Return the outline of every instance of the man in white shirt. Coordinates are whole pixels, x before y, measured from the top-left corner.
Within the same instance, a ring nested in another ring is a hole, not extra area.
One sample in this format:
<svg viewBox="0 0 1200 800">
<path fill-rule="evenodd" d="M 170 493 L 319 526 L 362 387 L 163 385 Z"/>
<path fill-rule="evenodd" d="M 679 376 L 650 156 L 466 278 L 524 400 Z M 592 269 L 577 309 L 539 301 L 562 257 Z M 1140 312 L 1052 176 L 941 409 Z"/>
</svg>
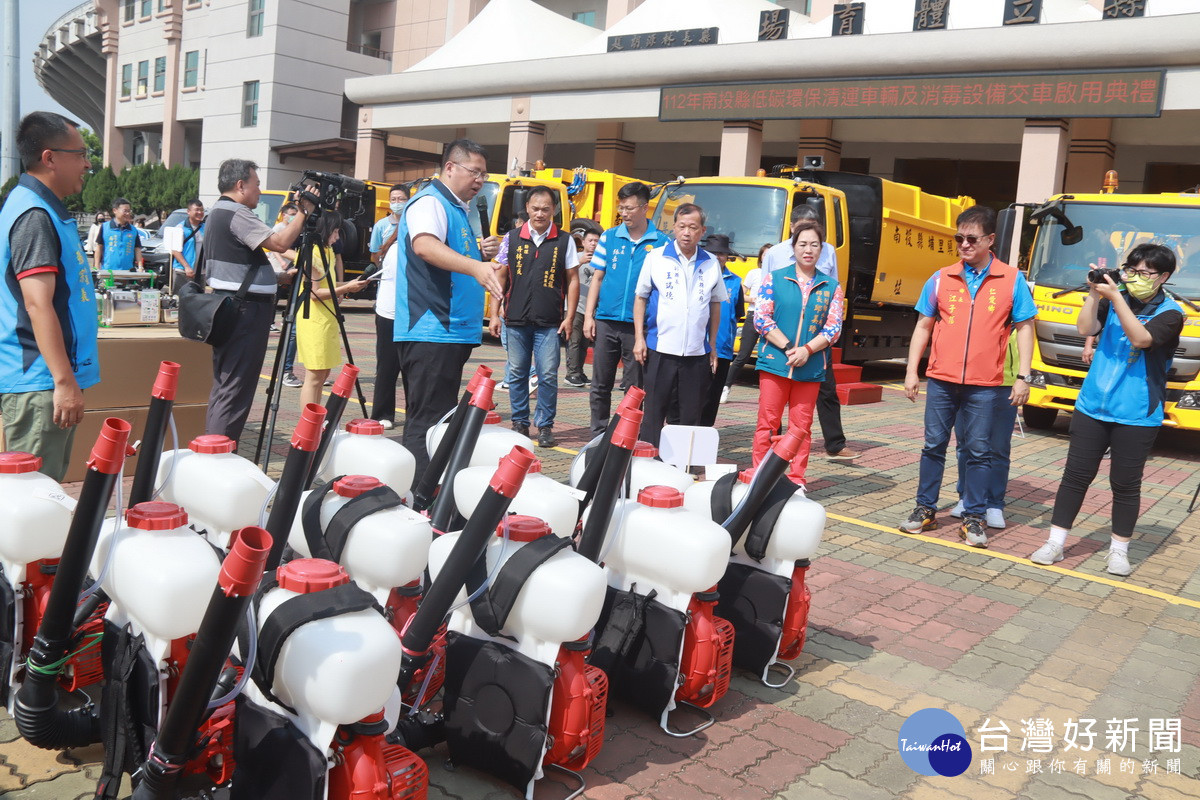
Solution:
<svg viewBox="0 0 1200 800">
<path fill-rule="evenodd" d="M 831 368 L 825 372 L 818 396 L 817 407 L 818 417 L 828 459 L 838 461 L 849 461 L 857 457 L 857 452 L 847 447 L 841 419 L 841 405 L 837 395 L 835 372 Z M 763 257 L 761 267 L 764 275 L 795 263 L 794 252 L 790 238 L 772 246 Z M 836 278 L 837 274 L 836 252 L 833 246 L 827 241 L 822 243 L 822 250 L 816 266 L 817 271 Z M 821 221 L 818 211 L 809 205 L 800 205 L 793 210 L 791 224 L 793 233 L 798 223 L 806 220 Z"/>
<path fill-rule="evenodd" d="M 640 438 L 657 446 L 664 421 L 673 410 L 682 425 L 699 425 L 709 386 L 717 366 L 716 342 L 720 319 L 720 305 L 728 297 L 717 259 L 698 246 L 705 233 L 706 216 L 699 206 L 685 202 L 674 213 L 673 241 L 647 255 L 636 286 L 633 317 L 635 331 L 634 356 L 645 368 L 645 412 Z"/>
</svg>

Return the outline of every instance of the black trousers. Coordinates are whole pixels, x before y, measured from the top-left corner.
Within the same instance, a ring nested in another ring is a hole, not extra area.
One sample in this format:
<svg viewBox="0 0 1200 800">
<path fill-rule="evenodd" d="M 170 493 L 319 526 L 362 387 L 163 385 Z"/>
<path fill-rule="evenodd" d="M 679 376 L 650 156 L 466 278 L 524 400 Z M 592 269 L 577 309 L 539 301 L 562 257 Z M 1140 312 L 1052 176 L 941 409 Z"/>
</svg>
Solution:
<svg viewBox="0 0 1200 800">
<path fill-rule="evenodd" d="M 743 322 L 739 349 L 727 373 L 724 386 L 732 386 L 743 368 L 748 364 L 760 337 L 754 326 L 752 314 L 748 313 L 745 321 Z"/>
<path fill-rule="evenodd" d="M 234 330 L 224 345 L 213 347 L 213 383 L 206 413 L 205 433 L 225 435 L 236 441 L 240 438 L 250 411 L 264 361 L 274 312 L 273 297 L 267 300 L 248 299 L 240 304 Z"/>
<path fill-rule="evenodd" d="M 817 413 L 824 440 L 824 446 L 827 454 L 836 454 L 846 447 L 846 440 L 842 426 L 841 415 L 841 406 L 837 395 L 834 371 L 832 365 L 825 373 L 825 377 L 819 389 L 817 404 Z"/>
<path fill-rule="evenodd" d="M 661 430 L 668 417 L 675 419 L 675 413 L 681 425 L 699 425 L 704 405 L 713 376 L 707 355 L 691 356 L 676 356 L 649 350 L 647 359 L 645 375 L 645 396 L 643 422 L 639 438 L 657 446 L 660 440 Z"/>
<path fill-rule="evenodd" d="M 458 403 L 463 369 L 475 345 L 420 342 L 396 342 L 405 397 L 405 420 L 402 443 L 416 458 L 415 480 L 419 481 L 430 460 L 425 441 L 426 432 Z"/>
<path fill-rule="evenodd" d="M 591 428 L 593 435 L 602 434 L 607 426 L 611 410 L 611 396 L 618 363 L 624 361 L 622 389 L 626 390 L 633 385 L 643 387 L 643 367 L 633 358 L 634 328 L 632 323 L 597 320 L 595 326 L 595 341 L 593 347 L 593 372 L 590 396 Z"/>
<path fill-rule="evenodd" d="M 373 391 L 371 419 L 395 421 L 396 413 L 396 387 L 400 372 L 400 364 L 397 343 L 393 341 L 394 320 L 375 314 L 376 341 L 375 345 L 376 361 L 376 373 Z"/>
<path fill-rule="evenodd" d="M 574 317 L 571 333 L 566 348 L 566 377 L 586 379 L 583 367 L 586 360 L 586 355 L 588 344 L 583 334 L 583 322 L 585 314 L 579 310 Z"/>
<path fill-rule="evenodd" d="M 1105 449 L 1110 450 L 1110 483 L 1112 495 L 1112 534 L 1124 537 L 1132 536 L 1140 510 L 1140 491 L 1144 467 L 1159 431 L 1159 427 L 1137 426 L 1099 421 L 1075 410 L 1070 423 L 1070 442 L 1062 481 L 1058 490 L 1051 519 L 1051 525 L 1071 529 L 1079 512 L 1087 490 L 1097 474 Z"/>
<path fill-rule="evenodd" d="M 716 372 L 712 375 L 702 411 L 699 425 L 705 426 L 714 426 L 718 414 L 720 395 L 725 387 L 728 374 L 731 368 L 732 360 L 719 357 Z"/>
</svg>

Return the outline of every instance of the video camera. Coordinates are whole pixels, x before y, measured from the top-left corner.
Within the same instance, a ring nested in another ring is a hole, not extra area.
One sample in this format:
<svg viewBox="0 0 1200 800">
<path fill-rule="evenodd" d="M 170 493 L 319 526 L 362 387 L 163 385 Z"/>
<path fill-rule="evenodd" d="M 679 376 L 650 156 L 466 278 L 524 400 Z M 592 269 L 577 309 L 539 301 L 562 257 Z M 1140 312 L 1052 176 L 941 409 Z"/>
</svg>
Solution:
<svg viewBox="0 0 1200 800">
<path fill-rule="evenodd" d="M 363 198 L 367 191 L 365 182 L 337 174 L 310 170 L 306 170 L 298 182 L 291 187 L 297 199 L 303 198 L 314 204 L 316 211 L 311 217 L 315 218 L 323 210 L 337 210 L 346 218 L 356 217 L 363 212 Z"/>
</svg>

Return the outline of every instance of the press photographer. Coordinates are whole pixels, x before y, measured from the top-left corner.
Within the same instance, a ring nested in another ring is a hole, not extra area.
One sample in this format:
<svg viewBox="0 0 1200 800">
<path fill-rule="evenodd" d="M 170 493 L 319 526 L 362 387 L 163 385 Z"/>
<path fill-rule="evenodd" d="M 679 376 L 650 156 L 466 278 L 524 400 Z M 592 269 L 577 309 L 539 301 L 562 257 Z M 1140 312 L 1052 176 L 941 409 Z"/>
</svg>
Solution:
<svg viewBox="0 0 1200 800">
<path fill-rule="evenodd" d="M 1140 489 L 1144 467 L 1164 417 L 1167 374 L 1183 328 L 1183 311 L 1163 288 L 1177 266 L 1173 251 L 1159 244 L 1140 244 L 1129 253 L 1117 282 L 1112 273 L 1094 267 L 1088 278 L 1089 293 L 1076 324 L 1081 336 L 1097 336 L 1095 355 L 1078 397 L 1070 425 L 1071 438 L 1063 477 L 1054 504 L 1049 540 L 1030 557 L 1034 563 L 1048 565 L 1062 560 L 1067 537 L 1106 450 L 1110 452 L 1110 481 L 1112 492 L 1112 535 L 1106 571 L 1123 577 L 1132 573 L 1127 552 L 1140 510 Z"/>
<path fill-rule="evenodd" d="M 235 440 L 239 439 L 249 413 L 265 357 L 276 295 L 277 278 L 265 251 L 284 252 L 296 241 L 314 204 L 307 193 L 298 200 L 300 211 L 286 228 L 277 232 L 253 213 L 261 193 L 256 163 L 241 159 L 228 159 L 219 166 L 218 189 L 221 194 L 209 213 L 202 255 L 202 273 L 215 294 L 233 295 L 238 301 L 236 320 L 222 343 L 213 346 L 213 382 L 206 417 L 206 433 L 226 435 Z"/>
</svg>

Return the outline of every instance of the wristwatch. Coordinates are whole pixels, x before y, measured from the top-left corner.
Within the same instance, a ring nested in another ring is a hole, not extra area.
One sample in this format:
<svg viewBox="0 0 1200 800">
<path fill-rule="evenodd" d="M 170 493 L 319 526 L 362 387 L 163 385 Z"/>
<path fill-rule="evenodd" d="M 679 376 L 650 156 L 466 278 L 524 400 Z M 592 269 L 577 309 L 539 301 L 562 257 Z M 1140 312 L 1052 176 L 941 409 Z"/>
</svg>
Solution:
<svg viewBox="0 0 1200 800">
<path fill-rule="evenodd" d="M 1014 376 L 1016 380 L 1020 380 L 1027 383 L 1031 382 L 1031 376 L 1018 374 Z"/>
</svg>

